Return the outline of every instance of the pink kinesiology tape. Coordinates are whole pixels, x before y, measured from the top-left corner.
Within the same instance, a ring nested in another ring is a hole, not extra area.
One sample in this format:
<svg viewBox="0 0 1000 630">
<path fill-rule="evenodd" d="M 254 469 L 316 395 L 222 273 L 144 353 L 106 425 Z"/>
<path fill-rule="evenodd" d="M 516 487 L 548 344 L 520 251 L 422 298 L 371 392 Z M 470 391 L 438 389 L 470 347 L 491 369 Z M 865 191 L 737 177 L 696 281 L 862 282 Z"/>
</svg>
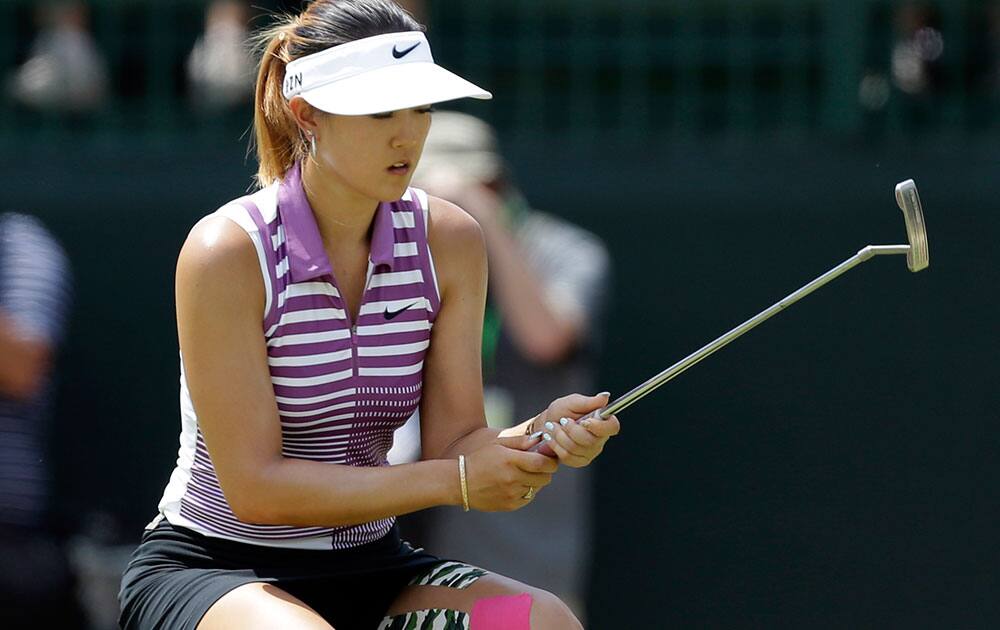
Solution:
<svg viewBox="0 0 1000 630">
<path fill-rule="evenodd" d="M 475 602 L 470 616 L 470 630 L 530 630 L 530 615 L 532 603 L 532 597 L 527 592 L 512 596 L 500 596 L 481 599 Z"/>
</svg>

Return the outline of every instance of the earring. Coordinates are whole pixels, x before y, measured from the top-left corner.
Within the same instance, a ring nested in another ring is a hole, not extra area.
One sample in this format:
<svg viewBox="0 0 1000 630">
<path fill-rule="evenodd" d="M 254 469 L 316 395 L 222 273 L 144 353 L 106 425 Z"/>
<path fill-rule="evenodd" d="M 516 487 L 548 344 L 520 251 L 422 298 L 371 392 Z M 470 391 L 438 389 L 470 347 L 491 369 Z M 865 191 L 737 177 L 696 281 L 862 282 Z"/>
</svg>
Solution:
<svg viewBox="0 0 1000 630">
<path fill-rule="evenodd" d="M 316 135 L 310 131 L 309 135 L 310 147 L 310 151 L 311 157 L 315 159 L 317 154 Z"/>
</svg>

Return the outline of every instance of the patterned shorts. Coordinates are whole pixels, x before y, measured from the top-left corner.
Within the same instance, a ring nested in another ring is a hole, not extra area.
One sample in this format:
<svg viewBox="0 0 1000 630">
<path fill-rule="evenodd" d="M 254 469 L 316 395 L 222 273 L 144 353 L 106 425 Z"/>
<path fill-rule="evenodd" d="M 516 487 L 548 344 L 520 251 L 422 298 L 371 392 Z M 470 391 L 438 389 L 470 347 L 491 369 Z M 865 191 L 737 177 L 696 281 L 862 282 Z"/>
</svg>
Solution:
<svg viewBox="0 0 1000 630">
<path fill-rule="evenodd" d="M 447 609 L 425 609 L 385 617 L 377 630 L 469 630 L 469 613 L 462 611 Z M 466 588 L 488 573 L 482 569 L 459 562 L 444 561 L 412 579 L 408 586 L 435 586 L 461 589 Z"/>
</svg>

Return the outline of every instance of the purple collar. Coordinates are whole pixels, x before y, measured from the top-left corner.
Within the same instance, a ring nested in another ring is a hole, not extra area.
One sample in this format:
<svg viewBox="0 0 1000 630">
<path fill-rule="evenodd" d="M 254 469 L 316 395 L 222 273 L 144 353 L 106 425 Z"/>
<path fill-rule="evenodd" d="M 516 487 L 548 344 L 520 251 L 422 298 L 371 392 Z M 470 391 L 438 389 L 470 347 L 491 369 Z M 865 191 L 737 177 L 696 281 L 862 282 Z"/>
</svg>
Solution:
<svg viewBox="0 0 1000 630">
<path fill-rule="evenodd" d="M 312 209 L 305 194 L 301 178 L 301 166 L 298 162 L 287 171 L 278 188 L 278 211 L 285 233 L 290 277 L 292 282 L 301 282 L 332 274 L 332 268 L 325 250 Z M 394 261 L 394 237 L 392 217 L 392 204 L 383 202 L 379 204 L 374 217 L 370 254 L 369 258 L 373 266 L 385 265 L 392 269 Z"/>
</svg>

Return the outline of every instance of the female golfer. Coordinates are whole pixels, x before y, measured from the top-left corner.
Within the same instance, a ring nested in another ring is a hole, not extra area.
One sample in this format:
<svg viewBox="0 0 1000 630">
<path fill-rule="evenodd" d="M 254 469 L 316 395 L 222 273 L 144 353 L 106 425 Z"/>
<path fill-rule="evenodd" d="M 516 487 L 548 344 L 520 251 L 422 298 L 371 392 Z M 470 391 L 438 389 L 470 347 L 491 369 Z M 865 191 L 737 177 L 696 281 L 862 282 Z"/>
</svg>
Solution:
<svg viewBox="0 0 1000 630">
<path fill-rule="evenodd" d="M 180 254 L 175 281 L 180 352 L 182 428 L 177 464 L 158 508 L 122 578 L 123 628 L 215 629 L 332 628 L 339 630 L 418 627 L 535 629 L 580 627 L 568 608 L 548 593 L 458 562 L 441 560 L 400 540 L 394 516 L 442 504 L 485 511 L 515 510 L 529 503 L 561 464 L 587 466 L 618 429 L 618 422 L 569 422 L 607 403 L 607 396 L 568 395 L 502 436 L 485 426 L 479 354 L 487 272 L 483 240 L 477 224 L 458 207 L 407 187 L 431 123 L 429 104 L 463 97 L 490 98 L 489 93 L 435 65 L 421 26 L 390 0 L 316 0 L 300 15 L 269 31 L 257 82 L 255 120 L 261 191 L 229 203 L 194 226 Z M 393 431 L 419 408 L 423 421 L 423 460 L 412 465 L 387 466 Z M 552 445 L 559 461 L 527 450 L 541 439 Z M 526 553 L 544 553 L 545 540 L 525 540 Z"/>
</svg>

